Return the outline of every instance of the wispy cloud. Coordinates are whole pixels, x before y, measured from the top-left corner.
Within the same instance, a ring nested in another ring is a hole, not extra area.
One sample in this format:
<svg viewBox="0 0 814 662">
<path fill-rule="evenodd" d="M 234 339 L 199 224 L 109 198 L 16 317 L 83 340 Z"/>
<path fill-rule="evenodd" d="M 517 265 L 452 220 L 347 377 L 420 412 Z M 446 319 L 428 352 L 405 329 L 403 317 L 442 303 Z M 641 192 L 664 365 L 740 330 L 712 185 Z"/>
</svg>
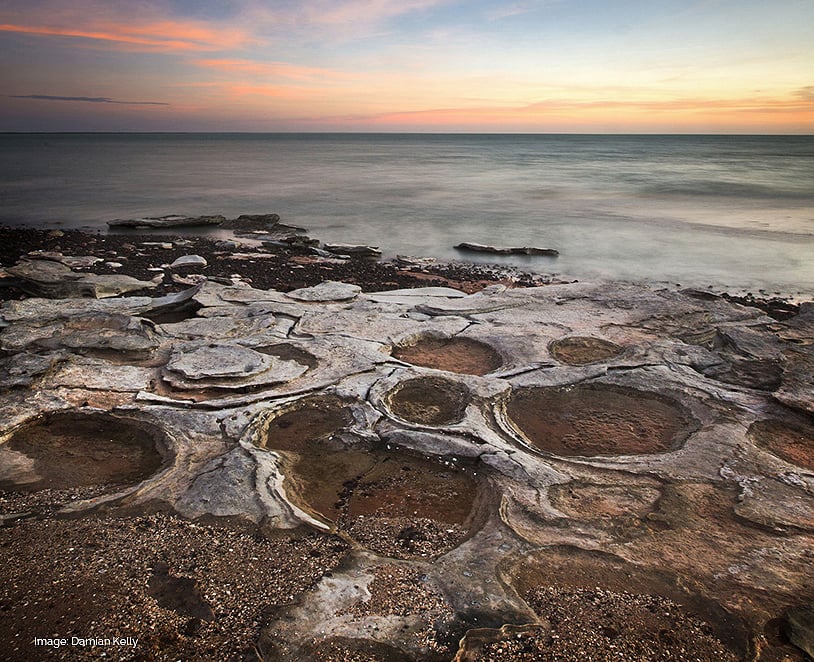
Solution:
<svg viewBox="0 0 814 662">
<path fill-rule="evenodd" d="M 527 14 L 536 10 L 543 6 L 552 4 L 558 0 L 522 0 L 522 1 L 501 5 L 497 8 L 492 10 L 487 13 L 488 20 L 499 20 L 516 16 Z"/>
<path fill-rule="evenodd" d="M 32 94 L 30 95 L 8 95 L 9 98 L 42 100 L 51 101 L 85 102 L 110 104 L 129 105 L 167 106 L 171 104 L 165 102 L 143 101 L 131 101 L 119 100 L 106 97 L 61 96 L 51 95 Z"/>
<path fill-rule="evenodd" d="M 429 9 L 439 5 L 444 4 L 445 0 L 353 0 L 341 2 L 331 0 L 327 2 L 311 3 L 305 14 L 313 23 L 330 24 L 365 24 L 376 23 L 411 12 Z"/>
<path fill-rule="evenodd" d="M 357 124 L 385 125 L 404 122 L 430 126 L 458 125 L 463 126 L 471 124 L 511 126 L 516 123 L 544 124 L 547 120 L 561 122 L 564 118 L 574 122 L 604 118 L 615 123 L 624 124 L 629 121 L 648 123 L 674 120 L 678 117 L 690 122 L 693 118 L 758 117 L 775 114 L 786 115 L 791 120 L 814 124 L 814 110 L 809 102 L 789 97 L 782 98 L 754 97 L 729 99 L 693 98 L 679 98 L 659 100 L 624 100 L 608 99 L 587 100 L 553 99 L 522 105 L 482 105 L 463 107 L 441 107 L 411 110 L 400 110 L 309 119 L 313 121 L 341 121 Z"/>
<path fill-rule="evenodd" d="M 0 24 L 0 32 L 18 33 L 43 36 L 85 39 L 113 44 L 136 50 L 161 51 L 211 51 L 234 47 L 251 40 L 248 35 L 239 29 L 217 29 L 193 22 L 177 21 L 165 21 L 143 24 L 101 22 L 88 24 L 85 20 L 86 27 L 82 28 L 58 25 L 36 24 Z"/>
<path fill-rule="evenodd" d="M 795 92 L 795 96 L 799 99 L 809 102 L 814 102 L 814 85 L 810 86 L 806 86 L 799 89 Z"/>
</svg>

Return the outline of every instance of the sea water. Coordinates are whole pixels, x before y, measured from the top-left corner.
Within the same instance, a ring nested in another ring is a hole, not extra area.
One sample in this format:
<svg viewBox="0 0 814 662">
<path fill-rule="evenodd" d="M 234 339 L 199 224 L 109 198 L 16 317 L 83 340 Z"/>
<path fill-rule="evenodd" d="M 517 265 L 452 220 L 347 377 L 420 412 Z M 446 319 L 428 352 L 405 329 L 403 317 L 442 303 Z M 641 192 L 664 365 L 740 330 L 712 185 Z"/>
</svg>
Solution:
<svg viewBox="0 0 814 662">
<path fill-rule="evenodd" d="M 750 290 L 809 298 L 814 294 L 814 136 L 506 135 L 408 134 L 0 134 L 0 223 L 46 227 L 72 227 L 106 231 L 106 220 L 154 215 L 279 213 L 285 223 L 307 227 L 310 235 L 326 241 L 379 245 L 386 256 L 403 255 L 497 262 L 567 278 L 608 278 L 735 291 Z M 499 257 L 461 254 L 452 247 L 463 241 L 501 246 L 557 248 L 560 257 Z"/>
</svg>

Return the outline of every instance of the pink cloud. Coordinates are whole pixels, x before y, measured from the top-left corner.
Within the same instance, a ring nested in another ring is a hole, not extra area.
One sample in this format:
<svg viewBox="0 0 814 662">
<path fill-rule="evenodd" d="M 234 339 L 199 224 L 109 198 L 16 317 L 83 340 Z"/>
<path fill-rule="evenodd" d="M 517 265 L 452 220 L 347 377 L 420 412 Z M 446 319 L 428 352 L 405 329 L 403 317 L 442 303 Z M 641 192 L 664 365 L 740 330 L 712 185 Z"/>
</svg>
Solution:
<svg viewBox="0 0 814 662">
<path fill-rule="evenodd" d="M 166 20 L 142 24 L 103 22 L 92 24 L 83 28 L 48 25 L 38 25 L 0 24 L 0 31 L 36 35 L 40 36 L 78 38 L 106 42 L 139 50 L 160 51 L 199 51 L 218 50 L 237 46 L 248 41 L 249 37 L 244 31 L 215 29 L 202 24 L 191 22 Z"/>
</svg>

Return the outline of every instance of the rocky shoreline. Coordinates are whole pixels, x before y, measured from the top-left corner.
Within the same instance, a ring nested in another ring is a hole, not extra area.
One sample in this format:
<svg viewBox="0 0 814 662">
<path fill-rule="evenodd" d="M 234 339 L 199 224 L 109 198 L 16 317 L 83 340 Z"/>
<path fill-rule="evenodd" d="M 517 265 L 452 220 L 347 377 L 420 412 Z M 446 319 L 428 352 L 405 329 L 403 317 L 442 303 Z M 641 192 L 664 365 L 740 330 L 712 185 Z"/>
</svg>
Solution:
<svg viewBox="0 0 814 662">
<path fill-rule="evenodd" d="M 325 256 L 304 240 L 248 241 L 146 234 L 107 234 L 0 228 L 0 413 L 0 659 L 83 659 L 386 660 L 742 660 L 802 662 L 811 650 L 814 586 L 814 303 L 792 304 L 628 284 L 566 282 L 492 267 Z"/>
<path fill-rule="evenodd" d="M 221 283 L 241 282 L 257 288 L 284 291 L 316 285 L 324 280 L 335 280 L 359 285 L 365 291 L 432 286 L 452 286 L 472 294 L 490 283 L 502 283 L 513 286 L 534 286 L 547 283 L 553 279 L 540 275 L 526 274 L 510 268 L 436 262 L 430 258 L 387 262 L 356 256 L 345 259 L 318 256 L 307 246 L 290 245 L 286 246 L 258 245 L 258 241 L 218 240 L 206 237 L 167 235 L 159 233 L 115 234 L 92 234 L 77 230 L 48 230 L 0 226 L 0 266 L 11 267 L 34 251 L 53 255 L 88 256 L 100 259 L 90 264 L 77 267 L 75 271 L 109 275 L 125 275 L 144 281 L 150 281 L 163 276 L 151 293 L 155 296 L 179 291 L 190 286 L 193 273 Z M 190 255 L 200 255 L 207 263 L 199 269 L 181 268 L 172 271 L 168 266 L 178 259 Z M 12 290 L 11 278 L 0 279 L 0 297 L 7 298 L 20 295 Z"/>
</svg>

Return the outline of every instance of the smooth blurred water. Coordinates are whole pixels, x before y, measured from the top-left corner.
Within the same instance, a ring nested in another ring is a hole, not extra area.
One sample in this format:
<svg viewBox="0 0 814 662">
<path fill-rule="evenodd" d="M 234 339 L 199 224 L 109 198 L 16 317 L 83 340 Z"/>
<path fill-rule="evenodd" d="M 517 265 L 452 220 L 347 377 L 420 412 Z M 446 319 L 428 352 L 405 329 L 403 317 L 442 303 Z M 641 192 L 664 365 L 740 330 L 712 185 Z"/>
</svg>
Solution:
<svg viewBox="0 0 814 662">
<path fill-rule="evenodd" d="M 460 241 L 559 248 L 560 258 L 483 258 L 490 262 L 504 261 L 532 270 L 578 278 L 605 277 L 735 290 L 746 289 L 805 296 L 814 294 L 814 136 L 427 135 L 411 134 L 4 134 L 0 136 L 0 222 L 104 229 L 108 219 L 173 213 L 204 214 L 279 213 L 285 222 L 309 228 L 311 235 L 326 241 L 375 244 L 388 255 L 404 254 L 473 260 L 451 248 Z"/>
</svg>

